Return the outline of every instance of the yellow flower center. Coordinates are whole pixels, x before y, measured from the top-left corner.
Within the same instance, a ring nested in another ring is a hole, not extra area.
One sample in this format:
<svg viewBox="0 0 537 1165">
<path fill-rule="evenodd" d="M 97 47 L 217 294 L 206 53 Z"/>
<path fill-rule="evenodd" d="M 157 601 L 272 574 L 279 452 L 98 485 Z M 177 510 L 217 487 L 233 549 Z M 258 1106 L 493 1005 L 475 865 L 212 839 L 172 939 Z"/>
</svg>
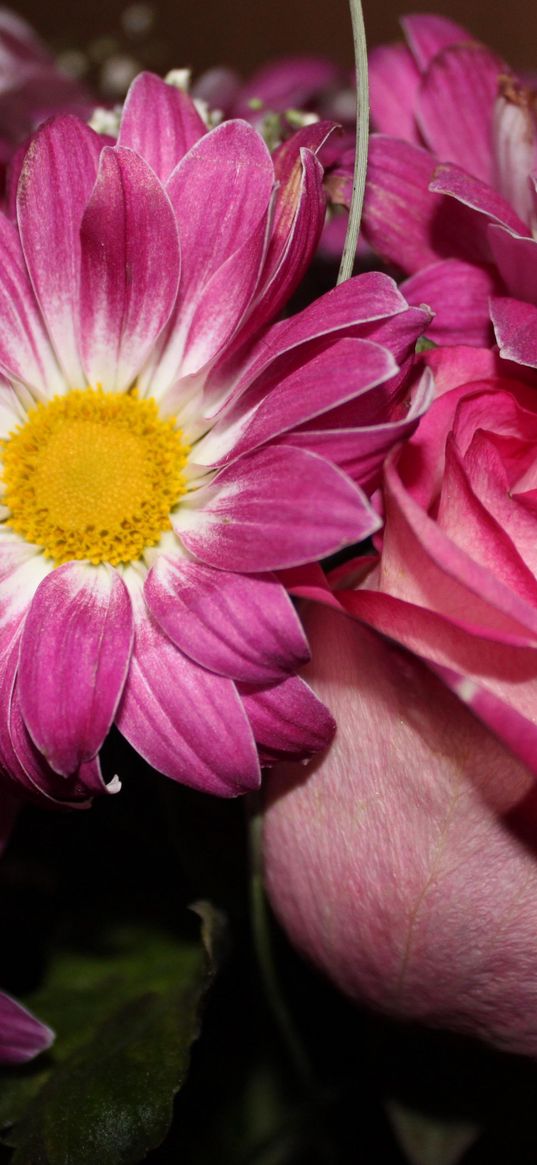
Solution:
<svg viewBox="0 0 537 1165">
<path fill-rule="evenodd" d="M 146 548 L 156 544 L 170 525 L 170 511 L 187 488 L 183 471 L 190 450 L 174 420 L 160 418 L 155 400 L 140 400 L 135 393 L 113 394 L 87 387 L 33 406 L 24 422 L 2 444 L 4 503 L 11 510 L 6 523 L 24 539 L 43 547 L 44 553 L 58 564 L 74 559 L 85 559 L 95 564 L 106 562 L 116 565 L 138 559 Z"/>
</svg>

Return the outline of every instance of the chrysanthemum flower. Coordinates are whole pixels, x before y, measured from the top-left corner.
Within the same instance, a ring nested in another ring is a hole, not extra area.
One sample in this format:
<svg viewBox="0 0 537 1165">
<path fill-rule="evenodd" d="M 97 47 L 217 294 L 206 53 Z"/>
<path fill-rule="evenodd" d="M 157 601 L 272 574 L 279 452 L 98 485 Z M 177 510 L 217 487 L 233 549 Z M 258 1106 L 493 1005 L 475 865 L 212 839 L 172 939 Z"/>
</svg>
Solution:
<svg viewBox="0 0 537 1165">
<path fill-rule="evenodd" d="M 374 250 L 412 277 L 401 287 L 411 303 L 428 303 L 436 314 L 430 336 L 439 343 L 484 345 L 496 340 L 504 356 L 537 366 L 535 264 L 537 260 L 535 201 L 535 169 L 537 157 L 536 94 L 497 54 L 476 42 L 465 29 L 441 16 L 415 14 L 402 21 L 408 45 L 379 46 L 370 56 L 372 117 L 379 132 L 371 137 L 363 229 Z"/>
<path fill-rule="evenodd" d="M 257 131 L 243 121 L 228 121 L 208 133 L 189 97 L 149 75 L 140 75 L 127 98 L 117 145 L 112 147 L 75 117 L 59 117 L 41 128 L 30 144 L 18 183 L 15 223 L 0 218 L 0 366 L 5 380 L 0 390 L 2 517 L 0 536 L 1 655 L 0 756 L 5 771 L 20 784 L 58 799 L 81 799 L 104 788 L 97 755 L 113 723 L 152 766 L 176 780 L 228 796 L 259 784 L 259 763 L 281 755 L 307 756 L 326 745 L 334 729 L 330 715 L 294 673 L 308 656 L 307 643 L 287 591 L 274 573 L 325 556 L 371 533 L 380 523 L 361 486 L 372 487 L 387 448 L 414 428 L 427 393 L 420 384 L 410 400 L 404 373 L 427 314 L 409 307 L 391 280 L 374 274 L 349 281 L 293 318 L 268 326 L 295 287 L 316 246 L 324 216 L 317 126 L 306 149 L 304 131 L 272 158 Z"/>
</svg>

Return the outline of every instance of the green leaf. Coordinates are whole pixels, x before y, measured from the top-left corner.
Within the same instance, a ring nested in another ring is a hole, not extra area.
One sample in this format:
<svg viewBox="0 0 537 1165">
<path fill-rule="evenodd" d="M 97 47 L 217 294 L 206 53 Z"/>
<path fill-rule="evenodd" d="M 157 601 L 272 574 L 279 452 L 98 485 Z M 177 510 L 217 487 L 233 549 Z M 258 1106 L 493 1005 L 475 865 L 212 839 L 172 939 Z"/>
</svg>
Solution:
<svg viewBox="0 0 537 1165">
<path fill-rule="evenodd" d="M 421 354 L 421 353 L 438 347 L 438 344 L 437 344 L 426 336 L 424 335 L 417 340 L 415 347 L 416 354 Z"/>
<path fill-rule="evenodd" d="M 33 1010 L 58 1033 L 51 1053 L 22 1069 L 1 1072 L 0 1097 L 0 1127 L 11 1126 L 3 1141 L 15 1148 L 11 1165 L 127 1165 L 140 1161 L 163 1140 L 171 1121 L 173 1099 L 187 1075 L 191 1045 L 199 1031 L 199 1005 L 212 977 L 207 956 L 200 940 L 179 941 L 165 932 L 130 927 L 107 937 L 100 950 L 87 955 L 64 950 L 56 955 L 45 986 L 28 1001 Z M 204 912 L 204 928 L 210 930 L 210 917 Z"/>
</svg>

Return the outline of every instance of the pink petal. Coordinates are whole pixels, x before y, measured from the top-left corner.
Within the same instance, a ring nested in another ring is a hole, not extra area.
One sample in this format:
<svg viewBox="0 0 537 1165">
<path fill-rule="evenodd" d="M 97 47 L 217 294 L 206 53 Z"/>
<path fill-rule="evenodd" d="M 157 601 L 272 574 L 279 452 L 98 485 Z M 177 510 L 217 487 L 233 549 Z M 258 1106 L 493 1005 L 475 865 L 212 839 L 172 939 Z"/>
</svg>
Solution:
<svg viewBox="0 0 537 1165">
<path fill-rule="evenodd" d="M 395 444 L 411 436 L 419 421 L 427 411 L 434 395 L 434 384 L 431 377 L 423 376 L 408 403 L 408 411 L 403 419 L 386 423 L 376 424 L 369 427 L 331 428 L 326 417 L 327 429 L 316 429 L 314 421 L 299 430 L 279 438 L 279 443 L 309 450 L 336 464 L 370 496 L 380 483 L 380 473 L 387 455 Z"/>
<path fill-rule="evenodd" d="M 195 303 L 214 272 L 256 232 L 267 211 L 274 181 L 273 164 L 263 139 L 245 122 L 228 120 L 196 142 L 171 175 L 166 188 L 177 217 L 183 263 L 180 297 L 183 304 Z"/>
<path fill-rule="evenodd" d="M 246 370 L 237 382 L 234 389 L 236 397 L 261 374 L 276 359 L 310 341 L 339 332 L 347 331 L 354 335 L 358 335 L 367 328 L 371 338 L 378 342 L 375 333 L 379 321 L 396 317 L 408 311 L 408 305 L 391 278 L 377 272 L 370 272 L 348 280 L 317 299 L 301 312 L 274 325 L 261 339 L 251 353 Z"/>
<path fill-rule="evenodd" d="M 260 279 L 267 243 L 267 233 L 270 222 L 270 210 L 251 237 L 216 270 L 204 288 L 200 298 L 192 313 L 190 323 L 184 339 L 184 346 L 180 369 L 182 376 L 192 375 L 214 360 L 231 339 L 238 328 L 254 296 Z M 169 372 L 162 360 L 154 374 L 158 382 L 164 376 L 169 379 Z M 177 313 L 177 321 L 181 330 L 181 307 Z"/>
<path fill-rule="evenodd" d="M 418 272 L 401 285 L 401 289 L 410 303 L 417 305 L 425 304 L 433 310 L 435 315 L 427 331 L 427 337 L 436 343 L 451 345 L 458 344 L 481 345 L 491 344 L 492 330 L 489 309 L 489 298 L 498 291 L 498 281 L 492 269 L 482 266 L 476 266 L 457 259 L 448 259 L 433 264 Z"/>
<path fill-rule="evenodd" d="M 157 560 L 146 582 L 144 594 L 151 613 L 173 643 L 192 659 L 211 671 L 250 683 L 269 683 L 297 669 L 309 659 L 308 647 L 298 618 L 286 591 L 273 577 L 249 576 L 217 571 L 200 563 L 163 556 Z"/>
<path fill-rule="evenodd" d="M 271 571 L 328 556 L 346 545 L 366 537 L 379 527 L 380 522 L 365 496 L 341 471 L 316 455 L 304 450 L 271 446 L 246 456 L 219 473 L 211 487 L 199 492 L 199 509 L 189 512 L 185 504 L 178 510 L 174 525 L 179 537 L 186 547 L 204 562 L 219 569 L 246 572 Z"/>
<path fill-rule="evenodd" d="M 39 586 L 27 616 L 22 639 L 18 680 L 22 713 L 33 740 L 55 771 L 68 776 L 95 756 L 112 724 L 128 669 L 132 638 L 132 614 L 128 593 L 118 573 L 112 569 L 91 567 L 78 563 L 68 563 L 53 571 Z"/>
<path fill-rule="evenodd" d="M 19 690 L 16 677 L 17 660 L 14 656 L 13 663 L 9 663 L 9 711 L 8 730 L 11 750 L 7 751 L 5 739 L 2 747 L 4 756 L 9 764 L 10 774 L 24 791 L 25 797 L 38 804 L 72 809 L 88 807 L 92 796 L 96 793 L 115 792 L 114 782 L 107 788 L 102 780 L 98 783 L 95 779 L 94 767 L 98 767 L 98 757 L 81 765 L 78 771 L 70 777 L 60 775 L 52 769 L 31 739 L 20 710 Z"/>
<path fill-rule="evenodd" d="M 388 594 L 361 589 L 354 592 L 341 592 L 339 596 L 346 610 L 358 619 L 409 650 L 431 666 L 494 732 L 533 772 L 537 771 L 537 727 L 534 722 L 534 710 L 537 697 L 537 653 L 532 639 L 515 638 L 505 631 L 496 631 L 496 638 L 488 637 L 475 625 L 465 629 L 451 616 L 445 617 L 409 602 L 402 601 Z"/>
<path fill-rule="evenodd" d="M 402 17 L 400 22 L 410 49 L 418 67 L 421 72 L 425 71 L 437 54 L 450 45 L 468 42 L 472 38 L 464 27 L 445 17 L 438 15 L 417 13 Z"/>
<path fill-rule="evenodd" d="M 51 1046 L 55 1036 L 53 1031 L 33 1016 L 26 1008 L 4 993 L 0 991 L 0 1064 L 25 1063 Z"/>
<path fill-rule="evenodd" d="M 438 161 L 434 155 L 413 144 L 380 135 L 372 135 L 370 141 L 366 193 L 364 206 L 363 229 L 368 242 L 379 255 L 411 274 L 438 259 L 448 256 L 480 260 L 486 255 L 486 241 L 476 228 L 475 217 L 467 209 L 445 199 L 440 199 L 433 194 L 431 182 Z"/>
<path fill-rule="evenodd" d="M 492 377 L 501 377 L 505 385 L 505 367 L 497 352 L 489 349 L 477 349 L 464 346 L 455 346 L 451 348 L 432 349 L 422 355 L 434 374 L 437 397 L 446 393 L 457 386 L 472 390 L 472 382 L 486 380 Z"/>
<path fill-rule="evenodd" d="M 80 228 L 83 215 L 95 181 L 103 140 L 88 127 L 70 115 L 64 115 L 47 123 L 38 131 L 25 157 L 19 182 L 17 203 L 19 227 L 26 261 L 49 333 L 70 387 L 83 387 L 84 377 L 80 360 L 76 332 L 76 312 L 80 291 Z"/>
<path fill-rule="evenodd" d="M 493 113 L 500 77 L 506 71 L 502 61 L 488 50 L 476 44 L 466 43 L 448 47 L 433 59 L 423 79 L 416 101 L 416 120 L 425 141 L 442 162 L 454 162 L 484 182 L 493 183 L 496 176 L 492 143 Z"/>
<path fill-rule="evenodd" d="M 528 229 L 502 195 L 478 178 L 473 176 L 454 164 L 447 163 L 437 166 L 429 186 L 431 192 L 448 195 L 482 215 L 492 222 L 509 227 L 517 234 L 528 237 L 529 233 Z M 479 221 L 474 218 L 474 230 L 480 230 Z"/>
<path fill-rule="evenodd" d="M 533 116 L 525 102 L 525 92 L 520 93 L 514 82 L 508 96 L 499 96 L 494 107 L 493 130 L 494 151 L 496 167 L 495 183 L 506 200 L 514 209 L 524 223 L 531 226 L 534 215 L 533 194 L 529 177 L 536 167 L 537 159 L 536 129 Z"/>
<path fill-rule="evenodd" d="M 327 748 L 335 734 L 336 724 L 329 710 L 315 695 L 308 685 L 295 675 L 274 686 L 256 689 L 241 685 L 241 693 L 260 751 L 263 764 L 272 764 L 279 760 L 290 758 L 303 761 Z"/>
<path fill-rule="evenodd" d="M 278 112 L 287 110 L 308 108 L 312 100 L 317 99 L 324 90 L 335 86 L 339 79 L 339 72 L 333 62 L 323 57 L 286 57 L 266 63 L 254 72 L 252 76 L 241 88 L 240 99 L 237 103 L 234 111 L 236 115 L 252 119 L 252 99 L 262 102 L 265 109 Z"/>
<path fill-rule="evenodd" d="M 81 233 L 82 254 L 80 308 L 81 354 L 88 379 L 92 385 L 101 384 L 107 390 L 124 390 L 132 382 L 168 319 L 176 298 L 179 273 L 179 254 L 176 225 L 172 208 L 158 180 L 146 162 L 128 149 L 105 147 L 101 155 L 98 178 L 83 218 Z"/>
<path fill-rule="evenodd" d="M 537 305 L 537 239 L 516 236 L 502 226 L 490 225 L 488 234 L 491 251 L 509 296 Z"/>
<path fill-rule="evenodd" d="M 218 460 L 233 459 L 308 420 L 320 416 L 328 410 L 363 393 L 393 376 L 398 371 L 396 362 L 388 349 L 365 340 L 341 339 L 319 354 L 285 374 L 285 370 L 276 370 L 255 384 L 239 400 L 236 408 L 217 425 L 209 436 L 208 444 L 218 450 L 220 438 L 226 445 L 226 429 L 230 426 L 229 452 Z"/>
<path fill-rule="evenodd" d="M 232 681 L 205 670 L 180 652 L 140 605 L 137 610 L 135 644 L 129 672 L 117 718 L 117 724 L 121 732 L 142 757 L 157 770 L 177 781 L 216 795 L 230 797 L 258 786 L 260 779 L 259 766 L 253 738 L 244 709 Z"/>
<path fill-rule="evenodd" d="M 324 161 L 326 150 L 330 151 L 332 147 L 336 150 L 336 158 L 340 155 L 338 143 L 342 133 L 341 128 L 333 121 L 324 119 L 302 127 L 276 147 L 272 153 L 275 176 L 283 191 L 282 210 L 284 206 L 289 207 L 290 187 L 295 186 L 303 149 L 319 157 Z M 293 217 L 289 209 L 287 215 L 289 220 Z"/>
<path fill-rule="evenodd" d="M 190 96 L 162 80 L 151 72 L 142 72 L 136 77 L 131 85 L 124 104 L 118 141 L 119 146 L 129 147 L 139 154 L 152 168 L 161 181 L 165 182 L 177 164 L 194 144 L 207 133 L 207 129 Z"/>
<path fill-rule="evenodd" d="M 474 560 L 490 569 L 498 579 L 519 593 L 519 579 L 523 580 L 522 597 L 537 595 L 533 586 L 537 571 L 536 521 L 535 514 L 517 500 L 516 493 L 511 491 L 496 444 L 483 430 L 476 430 L 468 449 L 463 456 L 452 435 L 447 444 L 444 476 L 437 520 L 443 531 L 464 549 L 471 545 Z M 488 407 L 495 407 L 492 399 Z"/>
<path fill-rule="evenodd" d="M 376 46 L 369 54 L 369 78 L 371 115 L 374 128 L 377 132 L 406 140 L 417 145 L 421 142 L 415 121 L 414 108 L 415 100 L 420 81 L 420 73 L 408 49 L 402 44 Z"/>
<path fill-rule="evenodd" d="M 0 368 L 7 376 L 30 386 L 37 396 L 62 391 L 64 382 L 50 345 L 27 273 L 16 228 L 0 212 Z"/>
<path fill-rule="evenodd" d="M 248 334 L 259 329 L 268 320 L 274 319 L 296 289 L 317 248 L 325 221 L 326 199 L 323 187 L 323 168 L 315 155 L 309 150 L 301 149 L 295 168 L 286 182 L 281 181 L 276 194 L 273 220 L 268 250 L 262 278 L 262 285 L 249 322 Z M 244 341 L 244 334 L 239 338 Z"/>
<path fill-rule="evenodd" d="M 512 298 L 496 297 L 491 300 L 491 316 L 497 341 L 502 357 L 520 364 L 537 367 L 537 307 Z"/>
<path fill-rule="evenodd" d="M 272 904 L 295 944 L 354 999 L 401 1018 L 412 1019 L 489 1039 L 500 1047 L 535 1056 L 537 1045 L 533 968 L 536 956 L 537 876 L 530 838 L 534 829 L 534 780 L 426 670 L 359 626 L 351 627 L 341 616 L 316 608 L 307 621 L 315 649 L 310 678 L 319 696 L 332 705 L 339 726 L 333 749 L 311 770 L 307 780 L 298 765 L 275 770 L 266 786 L 268 803 L 265 817 L 264 854 L 267 883 Z"/>
<path fill-rule="evenodd" d="M 226 283 L 224 266 L 228 261 L 231 285 L 224 301 L 224 317 L 228 322 L 222 336 L 230 334 L 229 320 L 237 322 L 256 285 L 266 224 L 274 183 L 274 172 L 270 155 L 262 138 L 247 123 L 229 120 L 207 134 L 194 145 L 170 176 L 166 188 L 176 214 L 182 257 L 181 281 L 177 303 L 163 342 L 158 365 L 158 382 L 169 386 L 184 372 L 183 361 L 189 330 L 192 324 L 199 340 L 200 330 L 206 334 L 206 348 L 197 361 L 192 356 L 191 367 L 215 355 L 221 343 L 220 336 L 213 340 L 208 325 L 212 310 L 219 310 L 219 300 Z M 244 257 L 247 265 L 246 296 L 240 285 L 239 274 Z M 192 322 L 197 310 L 201 315 L 196 327 Z"/>
<path fill-rule="evenodd" d="M 494 537 L 496 566 L 493 571 L 480 564 L 474 553 L 474 540 L 477 535 L 475 522 L 471 522 L 467 502 L 458 508 L 458 546 L 441 528 L 435 520 L 424 512 L 405 489 L 392 458 L 386 467 L 385 482 L 386 517 L 382 561 L 381 587 L 392 594 L 436 612 L 462 626 L 471 627 L 476 634 L 512 634 L 526 638 L 537 634 L 537 581 L 510 546 L 503 545 Z M 480 535 L 485 542 L 491 536 L 484 521 Z M 468 537 L 463 536 L 468 526 Z"/>
</svg>

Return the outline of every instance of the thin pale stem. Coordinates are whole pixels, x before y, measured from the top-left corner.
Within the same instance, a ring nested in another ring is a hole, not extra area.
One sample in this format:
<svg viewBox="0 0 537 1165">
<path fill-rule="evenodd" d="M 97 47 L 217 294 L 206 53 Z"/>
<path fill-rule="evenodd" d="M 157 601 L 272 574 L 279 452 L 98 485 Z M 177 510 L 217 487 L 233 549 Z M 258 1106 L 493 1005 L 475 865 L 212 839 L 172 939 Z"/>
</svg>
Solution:
<svg viewBox="0 0 537 1165">
<path fill-rule="evenodd" d="M 364 20 L 361 0 L 349 0 L 352 21 L 355 61 L 357 102 L 356 111 L 356 146 L 352 196 L 346 235 L 337 283 L 341 283 L 351 277 L 355 260 L 363 206 L 367 165 L 369 129 L 369 98 L 367 48 Z"/>
</svg>

